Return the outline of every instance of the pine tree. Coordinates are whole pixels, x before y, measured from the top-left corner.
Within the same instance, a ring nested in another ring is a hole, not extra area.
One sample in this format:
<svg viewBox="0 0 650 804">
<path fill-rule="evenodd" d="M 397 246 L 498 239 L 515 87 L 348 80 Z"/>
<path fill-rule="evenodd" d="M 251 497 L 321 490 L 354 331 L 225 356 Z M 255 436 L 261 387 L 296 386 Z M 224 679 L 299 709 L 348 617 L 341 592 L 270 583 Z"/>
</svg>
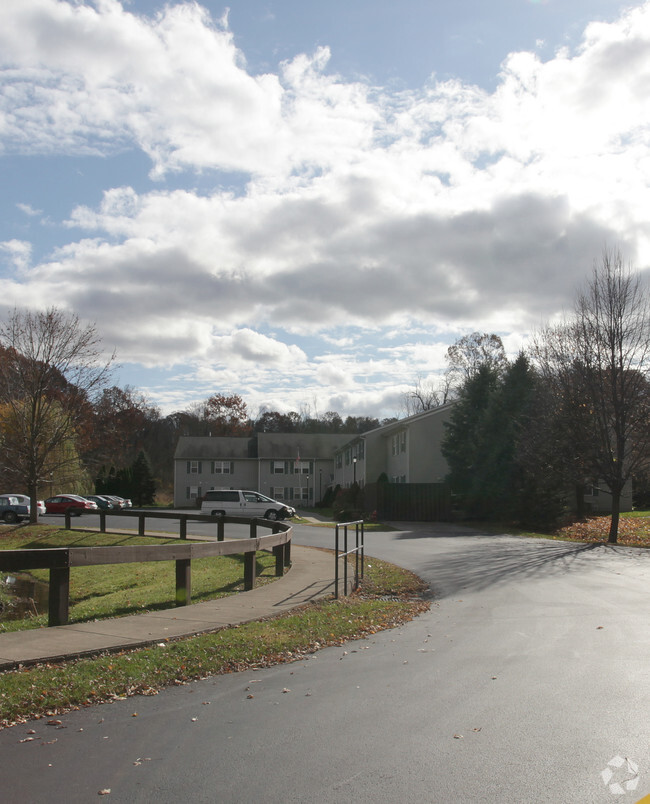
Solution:
<svg viewBox="0 0 650 804">
<path fill-rule="evenodd" d="M 150 462 L 144 451 L 140 451 L 136 459 L 131 467 L 131 491 L 133 504 L 138 507 L 154 504 L 156 492 L 156 485 L 153 476 Z"/>
</svg>

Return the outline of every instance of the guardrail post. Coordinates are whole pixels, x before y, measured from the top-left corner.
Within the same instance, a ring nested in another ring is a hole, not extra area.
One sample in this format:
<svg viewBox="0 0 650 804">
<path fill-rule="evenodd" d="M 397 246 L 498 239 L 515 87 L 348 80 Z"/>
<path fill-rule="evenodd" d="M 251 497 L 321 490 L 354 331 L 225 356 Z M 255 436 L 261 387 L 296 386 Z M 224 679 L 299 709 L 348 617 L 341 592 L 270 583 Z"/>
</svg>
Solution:
<svg viewBox="0 0 650 804">
<path fill-rule="evenodd" d="M 70 530 L 71 528 L 71 516 L 70 511 L 71 510 L 67 509 L 64 512 L 64 525 L 65 529 Z"/>
<path fill-rule="evenodd" d="M 182 539 L 187 539 L 187 516 L 181 515 L 180 517 L 179 538 Z"/>
<path fill-rule="evenodd" d="M 256 573 L 256 551 L 252 551 L 244 554 L 244 587 L 245 591 L 249 591 L 253 589 L 255 585 Z"/>
<path fill-rule="evenodd" d="M 105 533 L 106 531 L 106 514 L 105 510 L 100 510 L 99 516 L 100 520 L 100 532 Z"/>
<path fill-rule="evenodd" d="M 70 567 L 60 567 L 58 568 L 50 568 L 49 577 L 48 623 L 49 627 L 68 624 L 69 612 L 69 587 Z"/>
<path fill-rule="evenodd" d="M 143 512 L 138 515 L 138 536 L 145 536 L 145 516 Z"/>
<path fill-rule="evenodd" d="M 225 537 L 225 523 L 222 516 L 217 523 L 217 541 L 224 541 Z"/>
<path fill-rule="evenodd" d="M 189 605 L 191 602 L 191 559 L 177 559 L 175 563 L 176 565 L 175 571 L 176 579 L 176 605 L 179 606 Z"/>
<path fill-rule="evenodd" d="M 257 524 L 255 520 L 251 520 L 250 525 L 250 530 L 249 537 L 252 538 L 256 538 L 257 536 Z"/>
<path fill-rule="evenodd" d="M 285 544 L 277 545 L 272 548 L 275 559 L 275 577 L 282 577 L 284 573 L 285 561 L 284 556 L 284 552 Z"/>
</svg>

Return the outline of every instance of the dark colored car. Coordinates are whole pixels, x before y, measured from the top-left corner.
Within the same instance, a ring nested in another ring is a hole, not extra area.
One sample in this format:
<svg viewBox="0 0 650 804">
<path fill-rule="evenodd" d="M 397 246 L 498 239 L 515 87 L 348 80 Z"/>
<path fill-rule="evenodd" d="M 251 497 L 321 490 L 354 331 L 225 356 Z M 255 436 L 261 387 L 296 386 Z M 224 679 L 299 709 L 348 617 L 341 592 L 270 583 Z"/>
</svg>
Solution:
<svg viewBox="0 0 650 804">
<path fill-rule="evenodd" d="M 95 502 L 98 508 L 104 510 L 119 507 L 113 503 L 113 501 L 101 495 L 86 495 L 85 499 Z"/>
<path fill-rule="evenodd" d="M 18 498 L 14 496 L 7 495 L 5 496 L 0 496 L 0 517 L 6 524 L 12 524 L 22 520 L 28 520 L 30 515 L 30 510 L 29 506 L 22 504 Z"/>
<path fill-rule="evenodd" d="M 71 515 L 77 516 L 87 510 L 98 510 L 98 506 L 95 502 L 74 494 L 69 494 L 65 495 L 58 495 L 45 500 L 46 514 L 59 513 L 65 513 L 68 509 Z"/>
</svg>

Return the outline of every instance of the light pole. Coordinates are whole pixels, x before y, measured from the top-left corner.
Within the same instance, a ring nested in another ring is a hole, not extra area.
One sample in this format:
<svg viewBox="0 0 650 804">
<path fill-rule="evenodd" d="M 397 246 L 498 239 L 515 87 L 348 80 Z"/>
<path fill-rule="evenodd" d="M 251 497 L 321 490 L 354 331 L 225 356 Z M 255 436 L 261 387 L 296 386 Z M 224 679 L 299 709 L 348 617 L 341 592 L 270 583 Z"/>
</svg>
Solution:
<svg viewBox="0 0 650 804">
<path fill-rule="evenodd" d="M 353 483 L 356 484 L 356 469 L 357 459 L 355 456 L 353 459 Z"/>
<path fill-rule="evenodd" d="M 319 469 L 319 502 L 323 501 L 322 500 L 322 469 L 323 468 Z"/>
</svg>

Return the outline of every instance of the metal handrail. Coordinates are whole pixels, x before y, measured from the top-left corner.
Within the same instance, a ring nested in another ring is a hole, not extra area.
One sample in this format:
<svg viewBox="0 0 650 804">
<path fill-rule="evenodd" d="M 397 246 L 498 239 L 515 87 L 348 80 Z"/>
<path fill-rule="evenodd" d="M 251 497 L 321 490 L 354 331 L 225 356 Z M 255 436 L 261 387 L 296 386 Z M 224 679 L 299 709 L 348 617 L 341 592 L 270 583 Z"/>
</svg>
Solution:
<svg viewBox="0 0 650 804">
<path fill-rule="evenodd" d="M 335 527 L 335 599 L 339 599 L 339 559 L 344 558 L 344 594 L 348 595 L 348 556 L 354 552 L 355 558 L 355 567 L 353 592 L 359 587 L 360 581 L 364 576 L 364 525 L 363 520 L 350 521 L 352 522 L 337 523 Z M 348 550 L 348 526 L 355 525 L 355 547 Z M 343 528 L 343 551 L 339 549 L 340 540 L 339 537 L 339 528 Z"/>
</svg>

